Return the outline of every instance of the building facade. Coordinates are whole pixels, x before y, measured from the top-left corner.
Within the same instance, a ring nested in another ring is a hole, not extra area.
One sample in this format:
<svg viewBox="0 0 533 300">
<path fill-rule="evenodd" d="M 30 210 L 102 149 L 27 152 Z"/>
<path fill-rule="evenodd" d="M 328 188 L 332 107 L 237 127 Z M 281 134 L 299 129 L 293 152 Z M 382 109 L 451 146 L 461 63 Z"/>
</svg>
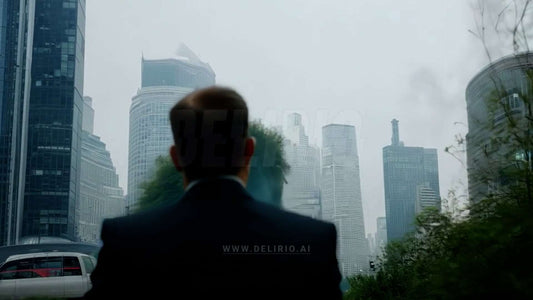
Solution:
<svg viewBox="0 0 533 300">
<path fill-rule="evenodd" d="M 330 124 L 322 128 L 322 157 L 321 192 L 322 218 L 335 224 L 337 229 L 338 239 L 338 256 L 341 273 L 346 277 L 367 270 L 369 263 L 369 251 L 365 233 L 360 181 L 359 162 L 355 131 L 355 127 L 348 125 Z"/>
<path fill-rule="evenodd" d="M 1 244 L 16 244 L 21 237 L 36 236 L 52 236 L 75 240 L 76 206 L 79 197 L 81 129 L 82 125 L 85 13 L 85 0 L 58 1 L 54 0 L 5 0 L 0 3 L 0 43 L 1 47 L 0 64 L 0 108 L 0 200 Z"/>
<path fill-rule="evenodd" d="M 406 147 L 399 139 L 399 134 L 398 121 L 394 119 L 392 122 L 393 133 L 392 140 L 392 144 L 383 148 L 383 159 L 386 214 L 387 236 L 388 241 L 401 239 L 405 234 L 414 230 L 414 224 L 416 209 L 416 201 L 419 194 L 419 187 L 425 187 L 431 190 L 440 200 L 437 150 L 420 147 Z"/>
<path fill-rule="evenodd" d="M 172 106 L 188 94 L 196 89 L 206 87 L 215 84 L 215 74 L 208 64 L 202 62 L 183 44 L 177 53 L 181 56 L 172 59 L 150 60 L 142 59 L 142 87 L 132 99 L 130 112 L 128 172 L 128 185 L 127 208 L 130 212 L 135 209 L 138 200 L 142 194 L 141 184 L 150 179 L 154 172 L 155 162 L 158 157 L 168 155 L 169 148 L 173 143 L 169 119 L 169 112 Z"/>
<path fill-rule="evenodd" d="M 466 91 L 466 96 L 469 132 L 466 136 L 467 148 L 467 165 L 470 200 L 475 202 L 497 190 L 506 182 L 505 176 L 502 176 L 502 171 L 515 166 L 530 157 L 531 149 L 526 149 L 512 138 L 511 130 L 515 130 L 518 136 L 526 137 L 525 132 L 530 125 L 531 112 L 527 110 L 533 98 L 533 84 L 530 73 L 533 69 L 533 52 L 528 52 L 501 58 L 484 68 L 469 81 Z M 510 127 L 510 122 L 516 123 Z"/>
<path fill-rule="evenodd" d="M 370 257 L 374 257 L 376 252 L 376 246 L 375 239 L 375 235 L 368 233 L 367 236 L 367 240 L 369 251 L 369 255 Z"/>
<path fill-rule="evenodd" d="M 284 148 L 286 159 L 290 167 L 289 173 L 286 177 L 286 182 L 283 188 L 282 203 L 283 207 L 290 211 L 314 218 L 320 218 L 320 153 L 318 148 L 309 145 L 308 138 L 305 132 L 300 114 L 295 113 L 288 116 L 288 123 L 285 130 L 285 135 Z"/>
<path fill-rule="evenodd" d="M 101 141 L 99 137 L 93 134 L 94 112 L 91 104 L 92 100 L 88 97 L 84 97 L 83 124 L 81 155 L 80 186 L 80 199 L 77 210 L 79 222 L 77 228 L 77 236 L 79 241 L 98 244 L 100 240 L 101 225 L 104 219 L 120 216 L 125 214 L 125 200 L 123 190 L 119 186 L 119 179 L 109 153 L 106 149 L 106 145 Z"/>
<path fill-rule="evenodd" d="M 380 256 L 382 255 L 384 250 L 387 243 L 387 231 L 386 218 L 384 217 L 379 217 L 376 219 L 377 229 L 375 235 L 376 256 Z"/>
<path fill-rule="evenodd" d="M 417 189 L 415 205 L 415 214 L 421 213 L 424 209 L 432 207 L 438 208 L 440 211 L 441 205 L 441 200 L 438 194 L 426 184 L 417 186 Z"/>
</svg>

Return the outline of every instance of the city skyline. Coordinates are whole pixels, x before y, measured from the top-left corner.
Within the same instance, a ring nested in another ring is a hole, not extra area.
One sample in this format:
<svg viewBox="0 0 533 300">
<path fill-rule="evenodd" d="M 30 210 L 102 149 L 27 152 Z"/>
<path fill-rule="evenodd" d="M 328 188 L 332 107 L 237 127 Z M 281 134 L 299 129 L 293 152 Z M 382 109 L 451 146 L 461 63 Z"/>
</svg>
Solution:
<svg viewBox="0 0 533 300">
<path fill-rule="evenodd" d="M 533 62 L 533 0 L 363 1 L 337 0 L 197 1 L 139 0 L 0 0 L 0 248 L 4 263 L 0 271 L 0 295 L 95 297 L 147 294 L 193 293 L 203 286 L 214 292 L 238 290 L 247 295 L 257 294 L 263 282 L 271 283 L 266 294 L 330 294 L 328 298 L 421 298 L 435 296 L 447 298 L 524 298 L 533 293 L 527 271 L 527 263 L 533 227 Z M 134 272 L 145 269 L 159 275 L 146 281 Z M 210 272 L 224 279 L 205 286 L 204 282 Z M 185 283 L 185 287 L 160 287 L 165 280 Z M 121 268 L 127 271 L 123 281 L 114 279 Z M 130 287 L 132 281 L 146 283 L 138 289 Z M 140 268 L 128 263 L 134 258 L 141 264 Z M 51 287 L 61 281 L 64 289 Z"/>
<path fill-rule="evenodd" d="M 394 118 L 403 120 L 403 130 L 414 133 L 404 139 L 407 144 L 437 148 L 442 169 L 440 178 L 443 197 L 451 187 L 460 195 L 466 186 L 466 170 L 456 158 L 443 150 L 455 142 L 455 135 L 467 132 L 464 92 L 469 79 L 487 62 L 482 45 L 468 30 L 475 29 L 472 6 L 461 0 L 452 0 L 439 3 L 420 2 L 415 11 L 397 1 L 365 2 L 336 1 L 329 3 L 312 0 L 303 5 L 295 1 L 267 1 L 255 5 L 239 0 L 229 3 L 204 0 L 184 5 L 177 2 L 125 0 L 110 1 L 94 0 L 87 4 L 86 71 L 85 86 L 87 93 L 95 98 L 95 110 L 101 112 L 96 116 L 95 132 L 106 141 L 120 176 L 120 185 L 127 190 L 128 117 L 131 98 L 141 84 L 139 61 L 143 55 L 148 58 L 172 57 L 180 42 L 186 42 L 203 61 L 209 62 L 217 74 L 217 83 L 235 88 L 248 102 L 252 119 L 262 118 L 265 125 L 282 125 L 287 114 L 300 112 L 311 145 L 320 145 L 321 126 L 331 123 L 348 123 L 357 127 L 361 161 L 363 204 L 365 211 L 365 227 L 371 232 L 375 231 L 375 217 L 384 215 L 383 176 L 381 168 L 381 149 L 389 140 L 389 121 Z M 409 16 L 412 21 L 404 22 L 401 16 Z M 279 21 L 268 26 L 273 18 Z"/>
<path fill-rule="evenodd" d="M 304 44 L 287 49 L 287 54 L 276 50 L 280 44 L 291 41 L 283 31 L 276 37 L 267 36 L 255 48 L 258 52 L 243 52 L 238 49 L 249 47 L 258 38 L 249 34 L 259 24 L 250 21 L 246 27 L 237 26 L 244 16 L 256 15 L 256 11 L 236 10 L 231 7 L 212 3 L 220 15 L 215 16 L 204 10 L 200 16 L 206 23 L 189 20 L 199 6 L 195 5 L 174 9 L 175 4 L 158 2 L 129 5 L 124 1 L 109 2 L 94 0 L 87 5 L 85 89 L 96 98 L 95 109 L 103 113 L 96 116 L 95 132 L 106 140 L 120 176 L 120 186 L 127 190 L 127 151 L 124 141 L 128 125 L 124 120 L 131 97 L 139 86 L 138 59 L 144 55 L 148 57 L 170 57 L 179 40 L 186 41 L 207 61 L 218 68 L 220 83 L 233 86 L 242 92 L 250 104 L 252 116 L 262 117 L 268 125 L 290 111 L 301 111 L 311 144 L 320 145 L 320 127 L 328 122 L 353 123 L 360 128 L 359 141 L 362 160 L 362 192 L 365 196 L 364 210 L 371 212 L 364 220 L 371 233 L 376 230 L 372 219 L 384 212 L 381 175 L 376 165 L 381 164 L 378 150 L 384 143 L 387 130 L 382 121 L 396 117 L 406 121 L 404 128 L 418 130 L 407 143 L 438 147 L 440 165 L 445 166 L 441 180 L 443 195 L 450 188 L 457 188 L 461 194 L 461 181 L 466 172 L 459 162 L 442 150 L 454 142 L 454 136 L 465 132 L 466 114 L 461 111 L 464 106 L 464 88 L 470 78 L 487 60 L 478 54 L 482 46 L 467 31 L 473 27 L 471 8 L 462 1 L 451 1 L 436 11 L 434 5 L 420 4 L 414 16 L 428 24 L 423 29 L 399 22 L 392 16 L 375 14 L 379 9 L 378 4 L 365 4 L 370 14 L 349 22 L 369 26 L 378 20 L 395 27 L 379 27 L 378 32 L 384 28 L 396 31 L 396 39 L 405 39 L 403 45 L 416 44 L 420 46 L 408 53 L 401 46 L 393 59 L 386 55 L 381 56 L 383 60 L 360 60 L 369 49 L 380 51 L 387 49 L 385 40 L 369 41 L 370 36 L 361 35 L 361 43 L 374 46 L 353 48 L 355 44 L 347 44 L 347 49 L 325 61 L 318 61 L 320 69 L 332 71 L 331 61 L 344 66 L 353 74 L 346 76 L 342 71 L 334 77 L 335 81 L 321 77 L 325 84 L 316 84 L 316 72 L 307 72 L 303 61 L 310 62 L 309 56 L 321 57 L 318 53 L 331 53 L 323 47 L 341 41 L 337 35 L 326 37 L 320 28 L 313 27 L 316 21 L 302 14 L 301 22 L 310 26 L 307 34 L 286 16 L 281 18 L 287 29 L 303 34 L 302 38 L 316 37 L 308 55 L 298 51 Z M 222 28 L 245 43 L 236 49 L 216 28 L 213 32 L 202 31 L 230 12 L 234 17 Z M 341 31 L 353 35 L 363 26 L 345 28 L 346 23 L 332 22 L 327 32 Z M 327 21 L 335 20 L 340 7 L 334 5 L 325 10 L 319 19 Z M 279 17 L 280 10 L 273 4 L 261 4 L 263 8 Z M 319 3 L 310 3 L 306 10 L 311 14 L 325 8 Z M 445 63 L 433 60 L 444 48 L 450 60 Z M 428 44 L 416 41 L 436 34 L 443 37 Z M 159 13 L 158 22 L 151 23 L 141 16 Z M 270 78 L 277 91 L 266 89 L 265 78 Z M 457 21 L 446 27 L 439 26 L 450 16 Z M 371 82 L 387 85 L 389 93 L 378 89 Z M 454 50 L 451 54 L 445 45 L 450 44 L 449 36 L 453 36 Z M 347 4 L 345 11 L 354 12 L 359 4 Z M 436 135 L 423 130 L 424 126 L 438 128 Z M 367 99 L 380 99 L 384 105 L 371 105 Z M 505 49 L 497 49 L 495 58 L 509 52 Z M 406 119 L 408 113 L 422 116 L 411 121 Z M 288 2 L 287 12 L 297 11 L 297 7 Z M 197 26 L 178 26 L 183 21 Z M 180 18 L 170 17 L 172 11 L 177 12 Z M 401 30 L 418 33 L 406 36 Z M 391 79 L 403 79 L 390 86 Z M 437 103 L 433 110 L 429 110 L 429 103 Z M 269 60 L 278 68 L 268 68 Z M 355 54 L 345 61 L 347 52 Z M 319 39 L 330 42 L 316 44 Z M 271 76 L 280 67 L 283 71 Z M 392 8 L 397 5 L 392 2 L 387 4 Z M 129 35 L 116 34 L 122 30 Z M 307 101 L 304 108 L 300 99 Z M 261 70 L 262 76 L 252 70 Z M 409 107 L 413 111 L 407 111 L 402 107 Z M 161 26 L 164 19 L 168 26 Z M 325 98 L 328 102 L 320 104 Z"/>
</svg>

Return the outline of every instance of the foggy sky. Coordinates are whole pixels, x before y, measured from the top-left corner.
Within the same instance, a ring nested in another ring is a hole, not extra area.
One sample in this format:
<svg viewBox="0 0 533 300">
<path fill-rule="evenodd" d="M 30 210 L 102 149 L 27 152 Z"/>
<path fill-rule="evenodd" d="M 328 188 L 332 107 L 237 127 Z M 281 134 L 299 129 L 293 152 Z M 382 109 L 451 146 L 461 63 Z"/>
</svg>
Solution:
<svg viewBox="0 0 533 300">
<path fill-rule="evenodd" d="M 464 94 L 468 81 L 487 61 L 480 43 L 468 30 L 474 28 L 474 11 L 466 0 L 426 1 L 405 0 L 357 1 L 276 0 L 260 1 L 234 0 L 230 1 L 112 0 L 89 0 L 87 6 L 85 65 L 85 95 L 92 97 L 95 111 L 95 132 L 107 145 L 120 177 L 120 185 L 126 190 L 127 182 L 129 109 L 132 97 L 140 86 L 141 54 L 146 58 L 165 58 L 173 56 L 180 42 L 184 42 L 204 61 L 209 63 L 217 75 L 217 83 L 235 88 L 248 102 L 252 118 L 260 118 L 269 125 L 281 125 L 290 112 L 302 113 L 304 125 L 312 143 L 320 145 L 321 126 L 330 123 L 348 123 L 356 126 L 366 232 L 375 233 L 376 217 L 385 215 L 384 206 L 382 148 L 391 142 L 391 119 L 399 118 L 400 138 L 408 146 L 419 146 L 438 149 L 441 196 L 445 197 L 449 188 L 466 188 L 465 170 L 457 160 L 443 151 L 445 147 L 454 143 L 454 135 L 466 133 L 466 106 Z"/>
</svg>

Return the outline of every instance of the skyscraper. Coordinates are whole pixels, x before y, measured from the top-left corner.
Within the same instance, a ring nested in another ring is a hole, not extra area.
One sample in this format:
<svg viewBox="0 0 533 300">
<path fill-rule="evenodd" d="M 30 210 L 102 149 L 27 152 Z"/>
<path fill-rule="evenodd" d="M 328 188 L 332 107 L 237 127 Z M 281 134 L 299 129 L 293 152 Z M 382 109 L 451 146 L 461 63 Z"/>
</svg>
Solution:
<svg viewBox="0 0 533 300">
<path fill-rule="evenodd" d="M 284 149 L 287 161 L 290 166 L 290 170 L 283 189 L 282 201 L 284 209 L 315 218 L 318 218 L 320 213 L 320 155 L 319 149 L 310 145 L 302 123 L 300 114 L 294 113 L 288 116 L 288 123 L 285 130 L 285 134 Z"/>
<path fill-rule="evenodd" d="M 387 234 L 388 242 L 402 238 L 407 233 L 414 229 L 414 223 L 417 197 L 423 198 L 425 203 L 429 202 L 427 190 L 431 190 L 434 196 L 433 203 L 440 203 L 440 197 L 438 173 L 438 162 L 436 149 L 427 149 L 420 147 L 407 147 L 399 140 L 399 133 L 398 122 L 395 118 L 392 122 L 392 144 L 383 148 L 383 156 L 384 178 L 386 213 Z"/>
<path fill-rule="evenodd" d="M 384 217 L 378 217 L 376 220 L 377 228 L 376 232 L 375 237 L 376 255 L 378 256 L 382 255 L 385 245 L 386 247 L 387 241 L 387 231 L 386 218 Z"/>
<path fill-rule="evenodd" d="M 370 233 L 368 233 L 367 236 L 367 241 L 369 249 L 369 256 L 375 256 L 376 249 L 375 236 Z"/>
<path fill-rule="evenodd" d="M 441 205 L 441 201 L 439 196 L 434 190 L 430 188 L 426 185 L 417 185 L 417 192 L 415 204 L 415 214 L 419 214 L 425 209 L 431 207 L 439 208 L 440 210 Z"/>
<path fill-rule="evenodd" d="M 345 277 L 368 269 L 368 258 L 369 252 L 368 245 L 365 235 L 360 181 L 359 162 L 356 140 L 355 127 L 348 125 L 330 124 L 322 128 L 322 174 L 321 187 L 322 219 L 335 223 L 338 234 L 338 255 L 341 272 Z"/>
<path fill-rule="evenodd" d="M 92 105 L 92 99 L 84 96 L 83 123 L 82 142 L 81 151 L 80 188 L 80 200 L 78 203 L 78 208 L 79 220 L 77 230 L 77 234 L 80 241 L 95 243 L 99 241 L 102 223 L 105 218 L 116 217 L 125 214 L 125 200 L 123 190 L 119 186 L 119 179 L 109 153 L 106 149 L 106 145 L 101 141 L 99 137 L 93 134 L 94 112 Z"/>
<path fill-rule="evenodd" d="M 530 129 L 531 111 L 527 108 L 531 103 L 533 84 L 531 77 L 527 72 L 533 70 L 533 52 L 528 52 L 502 58 L 488 65 L 472 78 L 466 89 L 466 96 L 469 132 L 466 136 L 467 148 L 467 162 L 469 194 L 470 199 L 475 202 L 480 200 L 485 196 L 499 189 L 507 181 L 502 171 L 509 168 L 516 168 L 516 164 L 526 161 L 531 155 L 531 150 L 516 142 L 517 138 L 508 138 L 517 136 L 526 140 L 532 138 L 527 136 L 526 131 Z"/>
<path fill-rule="evenodd" d="M 150 179 L 153 174 L 157 157 L 168 155 L 169 148 L 173 143 L 169 119 L 169 112 L 172 106 L 185 96 L 194 90 L 215 84 L 215 74 L 209 65 L 200 61 L 196 55 L 188 48 L 182 44 L 178 51 L 178 57 L 170 59 L 150 60 L 142 59 L 141 65 L 142 69 L 142 87 L 132 99 L 130 111 L 128 175 L 128 188 L 127 205 L 130 210 L 134 209 L 136 204 L 142 193 L 140 184 Z"/>
<path fill-rule="evenodd" d="M 84 56 L 85 0 L 58 1 L 54 0 L 6 0 L 0 2 L 0 180 L 0 244 L 14 244 L 22 236 L 59 236 L 70 239 L 75 239 L 75 215 L 76 203 L 79 197 L 81 126 Z"/>
</svg>

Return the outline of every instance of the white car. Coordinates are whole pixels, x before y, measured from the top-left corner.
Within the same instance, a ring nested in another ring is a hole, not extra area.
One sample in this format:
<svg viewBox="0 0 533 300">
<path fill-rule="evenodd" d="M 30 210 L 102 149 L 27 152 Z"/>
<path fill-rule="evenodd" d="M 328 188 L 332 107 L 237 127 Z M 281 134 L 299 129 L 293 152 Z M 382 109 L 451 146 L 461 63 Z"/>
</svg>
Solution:
<svg viewBox="0 0 533 300">
<path fill-rule="evenodd" d="M 0 299 L 11 299 L 35 296 L 60 297 L 82 297 L 91 287 L 90 275 L 96 264 L 96 258 L 85 254 L 73 252 L 40 252 L 36 253 L 14 255 L 10 256 L 0 267 Z"/>
</svg>

